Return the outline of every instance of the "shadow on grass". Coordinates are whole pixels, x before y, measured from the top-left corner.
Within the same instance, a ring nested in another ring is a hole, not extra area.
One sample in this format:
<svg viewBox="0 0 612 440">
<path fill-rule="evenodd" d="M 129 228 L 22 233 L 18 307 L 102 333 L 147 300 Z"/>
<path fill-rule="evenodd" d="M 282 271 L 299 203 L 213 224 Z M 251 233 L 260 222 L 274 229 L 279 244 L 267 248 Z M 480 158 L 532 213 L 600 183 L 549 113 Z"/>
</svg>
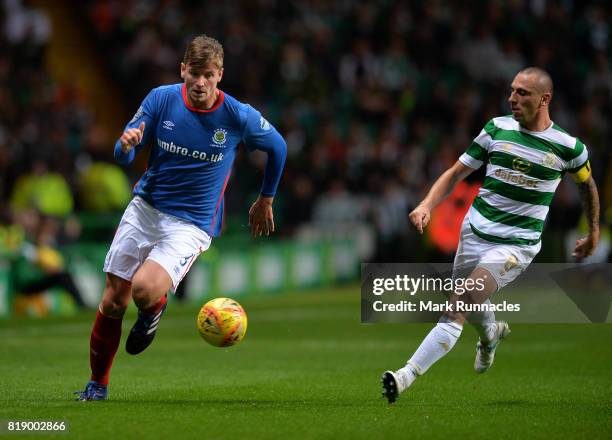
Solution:
<svg viewBox="0 0 612 440">
<path fill-rule="evenodd" d="M 383 402 L 376 400 L 354 400 L 292 399 L 263 399 L 259 400 L 231 399 L 171 399 L 137 398 L 133 396 L 128 398 L 114 397 L 104 401 L 78 401 L 71 397 L 63 398 L 48 398 L 44 400 L 47 406 L 53 406 L 62 405 L 79 407 L 84 406 L 104 405 L 105 407 L 114 406 L 135 406 L 152 405 L 177 406 L 224 407 L 245 408 L 287 408 L 298 407 L 302 408 L 313 407 L 361 407 L 375 405 Z M 6 402 L 14 405 L 34 403 L 40 403 L 40 398 L 28 397 L 12 398 Z"/>
<path fill-rule="evenodd" d="M 133 395 L 127 398 L 113 397 L 109 400 L 101 402 L 79 402 L 69 398 L 44 399 L 47 403 L 53 406 L 58 404 L 73 405 L 103 405 L 107 407 L 154 405 L 161 405 L 169 407 L 196 406 L 204 408 L 209 407 L 222 407 L 240 409 L 278 409 L 331 408 L 379 408 L 408 407 L 415 406 L 420 408 L 447 407 L 456 407 L 457 401 L 430 401 L 404 399 L 395 404 L 389 404 L 383 399 L 372 398 L 362 399 L 344 399 L 340 398 L 318 399 L 235 399 L 165 399 L 144 397 L 139 399 Z M 477 403 L 472 402 L 472 406 L 501 408 L 535 406 L 550 406 L 552 402 L 536 404 L 525 399 L 508 399 Z M 13 403 L 40 402 L 39 398 L 26 398 L 11 399 Z"/>
<path fill-rule="evenodd" d="M 309 399 L 233 399 L 229 398 L 225 399 L 174 399 L 152 398 L 148 397 L 138 398 L 133 395 L 126 398 L 114 396 L 108 400 L 100 402 L 82 402 L 76 401 L 72 398 L 45 398 L 46 403 L 54 405 L 58 404 L 93 405 L 132 406 L 137 405 L 151 405 L 160 404 L 166 406 L 176 406 L 195 405 L 203 407 L 209 407 L 220 406 L 240 408 L 291 408 L 326 407 L 330 408 L 337 407 L 394 407 L 398 406 L 439 407 L 456 407 L 457 401 L 430 401 L 402 399 L 400 404 L 388 404 L 385 399 L 372 398 L 362 399 L 349 398 Z M 471 404 L 475 406 L 490 407 L 508 407 L 533 406 L 534 402 L 518 399 L 511 399 L 507 400 L 498 400 Z M 22 397 L 10 399 L 12 403 L 21 402 L 40 402 L 39 398 Z"/>
<path fill-rule="evenodd" d="M 168 400 L 156 399 L 118 399 L 107 402 L 110 404 L 117 405 L 125 405 L 160 404 L 174 406 L 194 405 L 204 407 L 228 407 L 248 409 L 284 408 L 282 409 L 317 407 L 364 407 L 372 402 L 360 401 L 320 400 L 306 399 L 250 400 L 238 399 L 177 399 Z"/>
<path fill-rule="evenodd" d="M 229 399 L 173 399 L 169 400 L 157 399 L 136 399 L 132 398 L 124 399 L 119 398 L 105 402 L 116 406 L 125 405 L 151 405 L 160 404 L 166 406 L 178 406 L 223 407 L 237 409 L 278 409 L 333 408 L 378 408 L 409 407 L 430 408 L 434 407 L 443 408 L 456 408 L 456 402 L 449 401 L 445 402 L 440 401 L 430 402 L 403 400 L 400 405 L 387 403 L 386 399 L 373 397 L 365 399 L 344 398 L 316 399 L 263 399 L 259 400 Z"/>
</svg>

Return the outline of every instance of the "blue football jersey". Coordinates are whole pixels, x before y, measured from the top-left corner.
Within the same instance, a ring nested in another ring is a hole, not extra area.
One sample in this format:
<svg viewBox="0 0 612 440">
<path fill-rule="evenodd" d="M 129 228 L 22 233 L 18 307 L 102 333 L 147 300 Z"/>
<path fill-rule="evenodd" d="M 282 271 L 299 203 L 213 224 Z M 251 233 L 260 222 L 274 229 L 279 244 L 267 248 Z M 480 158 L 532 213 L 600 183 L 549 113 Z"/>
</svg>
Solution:
<svg viewBox="0 0 612 440">
<path fill-rule="evenodd" d="M 122 153 L 119 139 L 115 145 L 115 158 L 122 164 L 130 163 L 142 148 L 147 145 L 151 146 L 147 169 L 134 187 L 134 194 L 140 196 L 159 211 L 190 221 L 212 237 L 219 236 L 222 223 L 224 192 L 226 188 L 239 143 L 243 142 L 250 151 L 258 149 L 269 153 L 261 192 L 262 196 L 273 196 L 276 192 L 286 157 L 286 143 L 277 131 L 257 110 L 221 91 L 217 101 L 211 109 L 201 110 L 188 105 L 185 84 L 175 84 L 155 88 L 147 96 L 126 128 L 138 128 L 143 121 L 145 126 L 142 142 L 127 154 Z"/>
</svg>

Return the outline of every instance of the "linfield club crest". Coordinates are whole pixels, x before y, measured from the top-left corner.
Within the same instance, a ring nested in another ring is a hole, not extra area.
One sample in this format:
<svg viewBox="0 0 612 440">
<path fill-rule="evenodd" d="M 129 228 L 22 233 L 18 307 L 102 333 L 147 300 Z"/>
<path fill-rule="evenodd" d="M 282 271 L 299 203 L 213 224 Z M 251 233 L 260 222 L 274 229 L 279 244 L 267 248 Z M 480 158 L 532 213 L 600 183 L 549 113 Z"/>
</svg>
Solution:
<svg viewBox="0 0 612 440">
<path fill-rule="evenodd" d="M 219 128 L 215 130 L 213 134 L 212 139 L 215 144 L 220 146 L 225 144 L 227 137 L 227 131 L 224 129 Z"/>
</svg>

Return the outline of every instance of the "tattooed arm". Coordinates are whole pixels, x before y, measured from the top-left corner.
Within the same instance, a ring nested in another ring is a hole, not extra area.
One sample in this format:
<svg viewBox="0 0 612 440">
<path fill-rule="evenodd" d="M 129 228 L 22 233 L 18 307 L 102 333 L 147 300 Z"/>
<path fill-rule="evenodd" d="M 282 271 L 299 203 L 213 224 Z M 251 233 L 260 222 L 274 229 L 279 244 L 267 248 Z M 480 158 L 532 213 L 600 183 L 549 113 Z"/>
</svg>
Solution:
<svg viewBox="0 0 612 440">
<path fill-rule="evenodd" d="M 584 212 L 587 218 L 589 232 L 587 237 L 577 240 L 575 248 L 572 254 L 576 258 L 581 259 L 592 254 L 596 247 L 600 237 L 599 225 L 600 205 L 597 187 L 591 175 L 586 181 L 578 184 L 581 201 Z"/>
</svg>

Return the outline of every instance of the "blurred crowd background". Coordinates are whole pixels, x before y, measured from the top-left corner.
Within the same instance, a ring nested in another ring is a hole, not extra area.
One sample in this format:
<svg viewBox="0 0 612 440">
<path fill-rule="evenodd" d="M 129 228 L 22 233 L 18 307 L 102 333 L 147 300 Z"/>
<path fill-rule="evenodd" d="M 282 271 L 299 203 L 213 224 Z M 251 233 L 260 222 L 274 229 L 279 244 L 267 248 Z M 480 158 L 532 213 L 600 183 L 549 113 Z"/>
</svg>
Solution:
<svg viewBox="0 0 612 440">
<path fill-rule="evenodd" d="M 438 176 L 457 159 L 491 117 L 508 114 L 509 82 L 520 69 L 534 64 L 548 70 L 556 83 L 551 113 L 555 122 L 588 145 L 594 176 L 601 190 L 603 225 L 610 220 L 612 119 L 612 12 L 607 2 L 562 0 L 446 1 L 253 0 L 216 2 L 188 0 L 135 0 L 53 1 L 2 0 L 0 50 L 0 241 L 8 251 L 26 243 L 53 248 L 75 241 L 92 240 L 108 243 L 135 182 L 144 169 L 147 157 L 141 157 L 134 167 L 121 168 L 112 161 L 113 144 L 147 92 L 157 85 L 180 82 L 179 67 L 187 42 L 201 32 L 217 38 L 225 47 L 225 71 L 221 89 L 258 109 L 278 128 L 288 142 L 288 160 L 275 205 L 279 238 L 359 232 L 372 238 L 363 255 L 370 261 L 450 260 L 454 251 L 453 234 L 444 235 L 457 226 L 476 191 L 483 173 L 476 173 L 457 189 L 450 202 L 441 208 L 427 237 L 420 237 L 409 227 L 407 215 Z M 544 237 L 543 257 L 549 261 L 566 261 L 567 245 L 581 229 L 581 208 L 576 188 L 566 177 L 554 199 Z M 259 190 L 265 156 L 240 154 L 227 193 L 225 236 L 246 235 L 247 210 Z"/>
</svg>

